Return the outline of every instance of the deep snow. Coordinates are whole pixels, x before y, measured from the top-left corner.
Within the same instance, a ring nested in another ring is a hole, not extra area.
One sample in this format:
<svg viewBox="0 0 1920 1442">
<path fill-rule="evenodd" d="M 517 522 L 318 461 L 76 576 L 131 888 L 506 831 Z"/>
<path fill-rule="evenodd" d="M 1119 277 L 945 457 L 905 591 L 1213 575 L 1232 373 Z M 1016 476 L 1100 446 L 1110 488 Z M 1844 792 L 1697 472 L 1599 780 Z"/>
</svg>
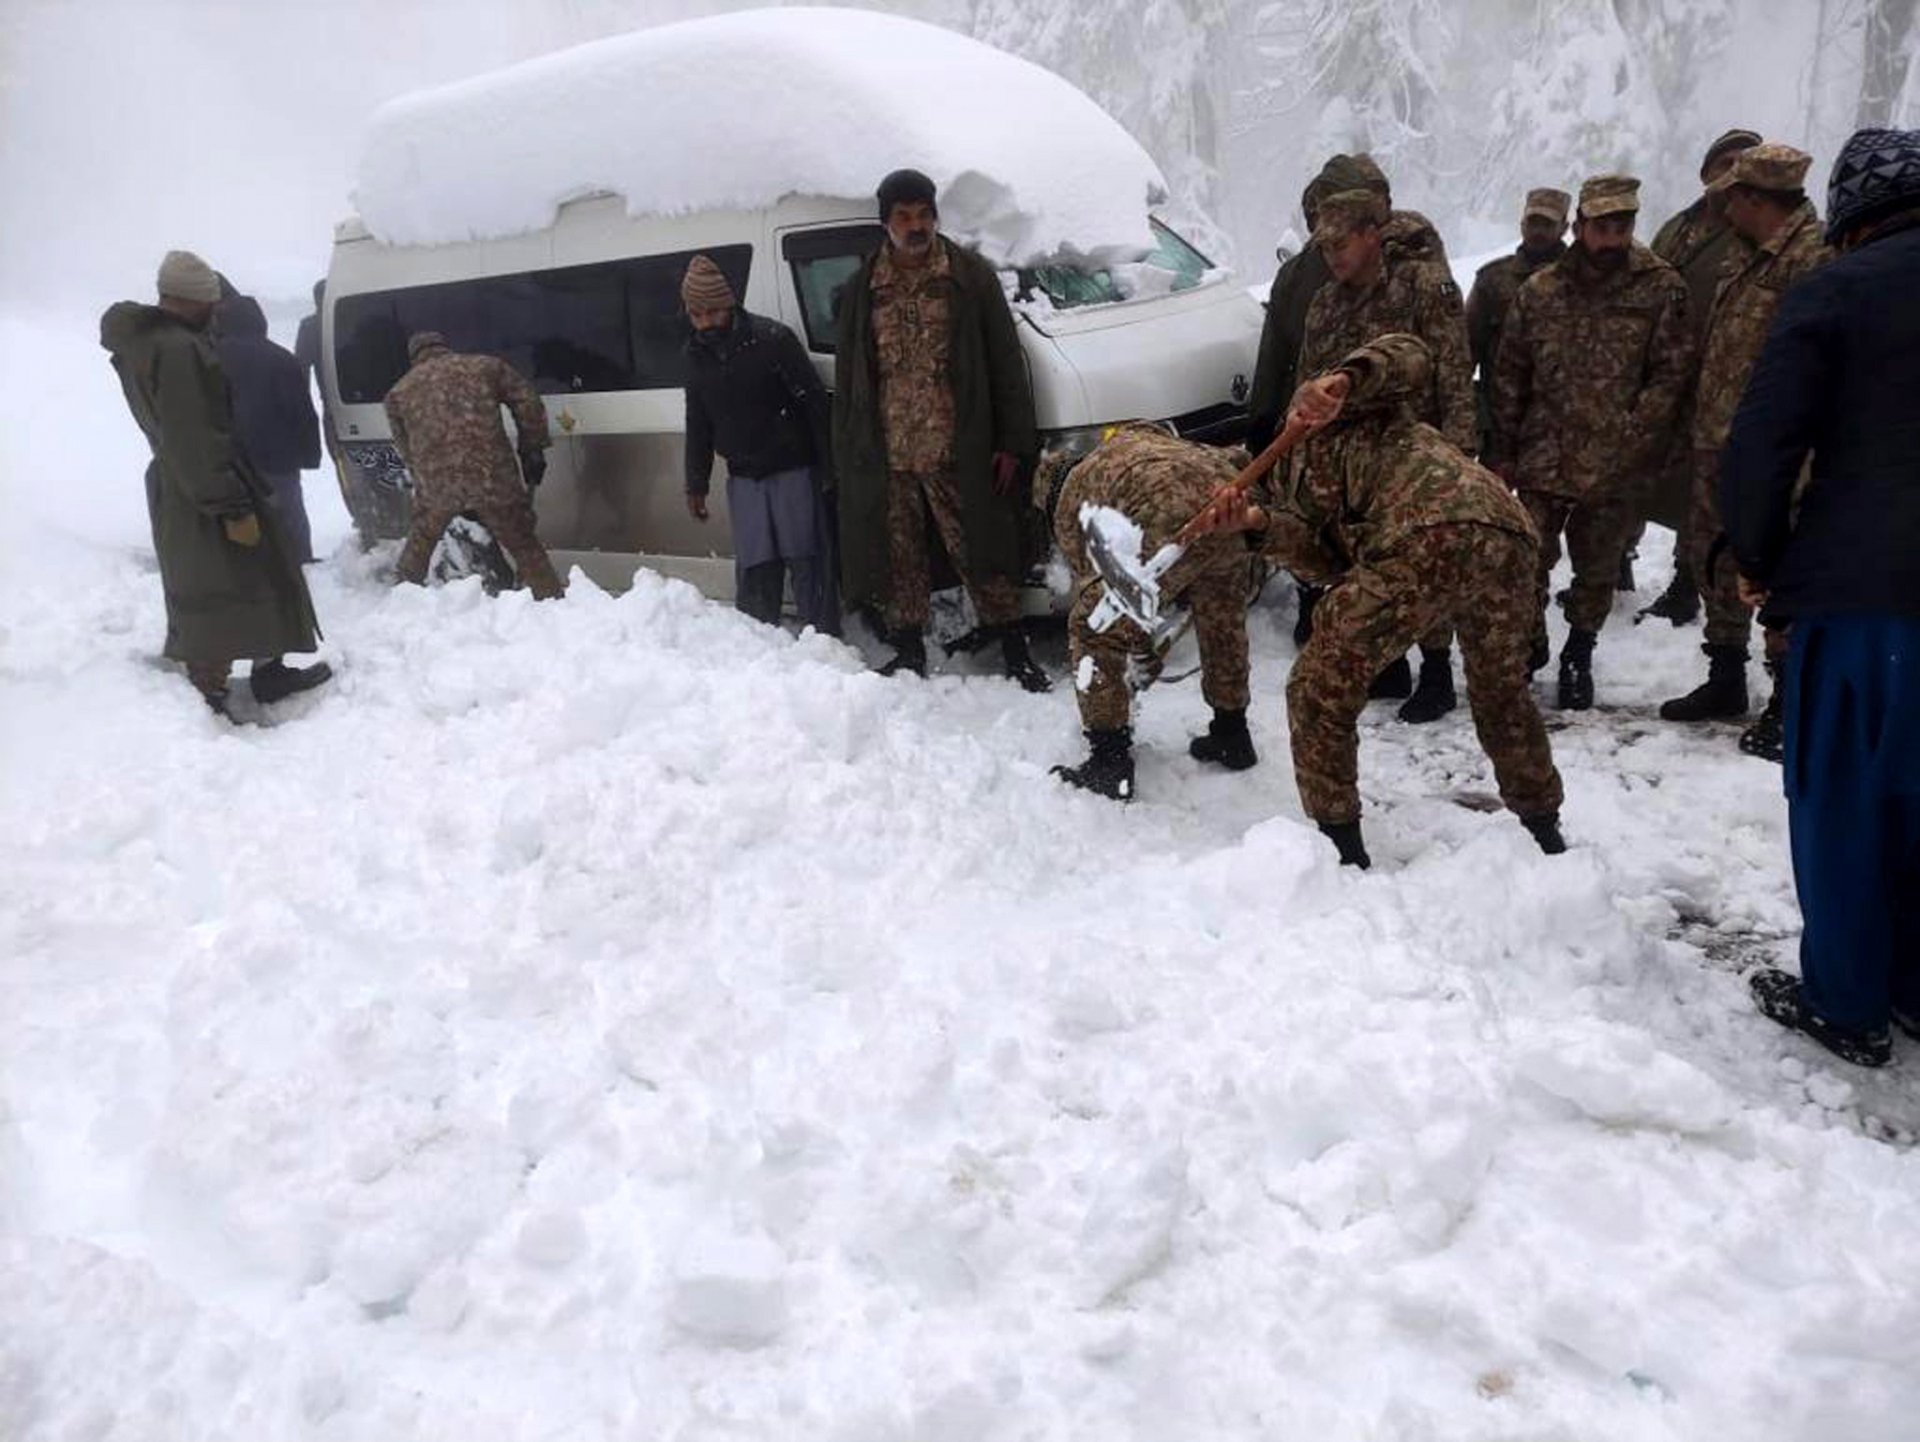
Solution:
<svg viewBox="0 0 1920 1442">
<path fill-rule="evenodd" d="M 1371 713 L 1362 762 L 1376 872 L 1350 875 L 1298 816 L 1280 700 L 1291 647 L 1282 585 L 1254 615 L 1256 771 L 1205 773 L 1184 755 L 1206 712 L 1191 679 L 1147 696 L 1137 803 L 1127 808 L 1061 789 L 1045 768 L 1080 751 L 1069 686 L 1037 699 L 985 674 L 885 683 L 833 642 L 776 635 L 657 578 L 612 599 L 577 577 L 565 602 L 389 588 L 350 550 L 312 572 L 337 682 L 258 727 L 228 729 L 153 660 L 163 634 L 156 575 L 136 535 L 99 544 L 43 531 L 0 590 L 0 1435 L 12 1438 L 980 1439 L 1906 1439 L 1920 1403 L 1915 1048 L 1887 1075 L 1854 1074 L 1753 1015 L 1736 970 L 1789 956 L 1796 927 L 1776 772 L 1733 751 L 1731 729 L 1661 727 L 1643 709 L 1695 677 L 1697 632 L 1632 626 L 1624 599 L 1598 655 L 1603 712 L 1556 729 L 1573 854 L 1543 859 L 1509 817 L 1475 810 L 1492 787 L 1464 714 L 1416 732 Z M 67 461 L 92 494 L 138 495 L 115 397 L 101 374 L 60 399 L 93 419 Z M 19 397 L 0 402 L 0 473 L 15 517 L 53 490 L 25 471 Z"/>
</svg>

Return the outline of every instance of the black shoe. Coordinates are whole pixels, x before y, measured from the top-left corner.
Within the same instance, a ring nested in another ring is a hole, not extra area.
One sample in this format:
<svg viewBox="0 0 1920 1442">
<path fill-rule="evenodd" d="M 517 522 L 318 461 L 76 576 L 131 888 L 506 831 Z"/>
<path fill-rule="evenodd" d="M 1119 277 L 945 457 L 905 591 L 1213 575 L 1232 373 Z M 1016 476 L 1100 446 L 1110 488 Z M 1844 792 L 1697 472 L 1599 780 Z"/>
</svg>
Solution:
<svg viewBox="0 0 1920 1442">
<path fill-rule="evenodd" d="M 1909 1013 L 1896 1006 L 1892 1010 L 1893 1025 L 1912 1040 L 1920 1041 L 1920 1012 Z"/>
<path fill-rule="evenodd" d="M 925 678 L 927 668 L 927 656 L 923 634 L 917 630 L 893 632 L 888 639 L 896 654 L 877 669 L 880 676 L 891 677 L 905 673 Z"/>
<path fill-rule="evenodd" d="M 1000 628 L 1004 675 L 1014 680 L 1027 692 L 1037 694 L 1050 692 L 1052 683 L 1046 673 L 1031 656 L 1023 623 L 1015 621 Z"/>
<path fill-rule="evenodd" d="M 329 665 L 323 661 L 304 667 L 290 667 L 277 658 L 253 664 L 248 683 L 256 701 L 263 705 L 271 705 L 324 683 L 333 675 Z"/>
<path fill-rule="evenodd" d="M 1078 766 L 1055 765 L 1050 771 L 1070 785 L 1119 801 L 1130 801 L 1133 796 L 1135 767 L 1132 754 L 1130 728 L 1114 730 L 1090 730 L 1085 733 L 1090 746 L 1089 757 Z"/>
<path fill-rule="evenodd" d="M 1867 1031 L 1839 1026 L 1818 1015 L 1807 1005 L 1801 980 L 1777 969 L 1763 968 L 1750 977 L 1749 986 L 1759 1011 L 1778 1024 L 1806 1035 L 1840 1058 L 1854 1065 L 1872 1068 L 1884 1066 L 1891 1060 L 1891 1038 L 1889 1030 Z"/>
<path fill-rule="evenodd" d="M 1558 813 L 1552 812 L 1530 817 L 1520 817 L 1523 826 L 1533 837 L 1543 853 L 1550 856 L 1564 854 L 1567 849 L 1567 844 L 1561 832 Z"/>
<path fill-rule="evenodd" d="M 1232 771 L 1243 771 L 1256 765 L 1258 758 L 1248 730 L 1245 709 L 1225 710 L 1216 707 L 1207 733 L 1192 739 L 1189 746 L 1190 755 L 1201 762 L 1218 765 Z"/>
<path fill-rule="evenodd" d="M 1339 854 L 1341 865 L 1355 867 L 1362 870 L 1370 869 L 1371 862 L 1363 841 L 1360 823 L 1356 821 L 1342 823 L 1319 823 L 1319 829 L 1334 843 Z"/>
<path fill-rule="evenodd" d="M 1399 709 L 1398 716 L 1401 721 L 1413 724 L 1423 724 L 1436 721 L 1456 708 L 1457 701 L 1452 672 L 1450 647 L 1431 650 L 1423 647 L 1418 683 L 1412 695 Z"/>
<path fill-rule="evenodd" d="M 1595 702 L 1591 662 L 1596 637 L 1594 632 L 1572 630 L 1563 646 L 1560 659 L 1557 704 L 1561 710 L 1590 710 Z"/>
<path fill-rule="evenodd" d="M 1384 669 L 1373 681 L 1367 694 L 1370 700 L 1384 699 L 1403 700 L 1411 696 L 1413 689 L 1413 676 L 1411 666 L 1407 658 L 1402 656 Z"/>
<path fill-rule="evenodd" d="M 1636 613 L 1636 624 L 1650 616 L 1668 620 L 1676 627 L 1684 626 L 1697 619 L 1701 609 L 1701 601 L 1689 570 L 1677 566 L 1673 577 L 1665 591 L 1654 601 Z"/>
<path fill-rule="evenodd" d="M 1770 661 L 1767 668 L 1773 675 L 1773 684 L 1769 698 L 1760 714 L 1740 736 L 1738 746 L 1742 753 L 1777 763 L 1784 761 L 1784 735 L 1778 664 Z"/>
<path fill-rule="evenodd" d="M 1629 550 L 1622 554 L 1616 579 L 1616 592 L 1632 593 L 1637 589 L 1633 566 L 1636 552 Z"/>
<path fill-rule="evenodd" d="M 1702 648 L 1709 659 L 1709 675 L 1704 683 L 1686 695 L 1663 703 L 1658 711 L 1662 719 L 1681 722 L 1698 722 L 1713 719 L 1740 719 L 1747 714 L 1749 701 L 1746 680 L 1748 653 L 1745 647 L 1723 644 L 1709 644 Z"/>
<path fill-rule="evenodd" d="M 1532 638 L 1527 664 L 1529 675 L 1536 674 L 1546 666 L 1551 659 L 1550 640 L 1543 630 Z"/>
<path fill-rule="evenodd" d="M 1314 611 L 1325 589 L 1300 582 L 1297 586 L 1297 613 L 1293 631 L 1293 638 L 1297 649 L 1304 647 L 1312 636 Z"/>
</svg>

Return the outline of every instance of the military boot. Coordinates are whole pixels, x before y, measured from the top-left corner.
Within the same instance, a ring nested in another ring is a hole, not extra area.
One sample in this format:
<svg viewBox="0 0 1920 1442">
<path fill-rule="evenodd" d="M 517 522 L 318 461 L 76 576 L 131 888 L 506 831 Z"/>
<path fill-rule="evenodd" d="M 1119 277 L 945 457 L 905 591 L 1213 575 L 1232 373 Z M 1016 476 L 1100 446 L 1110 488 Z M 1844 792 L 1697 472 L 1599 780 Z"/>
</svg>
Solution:
<svg viewBox="0 0 1920 1442">
<path fill-rule="evenodd" d="M 1685 625 L 1698 618 L 1701 608 L 1701 601 L 1689 567 L 1682 558 L 1676 557 L 1674 574 L 1668 586 L 1658 598 L 1636 614 L 1636 623 L 1649 617 L 1667 619 L 1676 627 Z"/>
<path fill-rule="evenodd" d="M 1778 763 L 1784 761 L 1784 735 L 1779 663 L 1770 659 L 1765 663 L 1773 682 L 1769 697 L 1760 715 L 1741 735 L 1738 742 L 1739 750 L 1745 754 Z"/>
<path fill-rule="evenodd" d="M 1387 699 L 1403 700 L 1411 696 L 1414 687 L 1412 671 L 1408 658 L 1403 655 L 1377 674 L 1369 688 L 1368 695 L 1369 700 Z"/>
<path fill-rule="evenodd" d="M 256 701 L 263 705 L 274 704 L 291 696 L 318 686 L 329 680 L 332 674 L 329 664 L 322 662 L 303 667 L 288 667 L 280 657 L 255 663 L 250 670 L 249 686 Z"/>
<path fill-rule="evenodd" d="M 1003 674 L 1016 682 L 1029 693 L 1039 694 L 1051 691 L 1051 682 L 1046 673 L 1032 657 L 1023 622 L 1015 621 L 998 628 L 1003 654 Z"/>
<path fill-rule="evenodd" d="M 1712 719 L 1736 719 L 1746 716 L 1749 702 L 1746 680 L 1748 650 L 1743 646 L 1709 643 L 1702 648 L 1709 659 L 1709 673 L 1705 682 L 1687 695 L 1664 702 L 1658 712 L 1663 719 L 1682 722 L 1697 722 Z"/>
<path fill-rule="evenodd" d="M 1245 708 L 1230 710 L 1215 707 L 1207 734 L 1191 739 L 1189 747 L 1190 755 L 1201 762 L 1218 765 L 1232 771 L 1242 771 L 1255 765 L 1258 759 L 1247 725 Z"/>
<path fill-rule="evenodd" d="M 1588 710 L 1594 705 L 1594 686 L 1591 665 L 1597 633 L 1576 629 L 1570 631 L 1560 655 L 1557 704 L 1562 710 Z"/>
<path fill-rule="evenodd" d="M 1361 870 L 1370 869 L 1371 861 L 1363 840 L 1360 823 L 1356 820 L 1343 823 L 1319 823 L 1319 828 L 1336 846 L 1342 866 L 1353 866 Z"/>
<path fill-rule="evenodd" d="M 1055 765 L 1051 773 L 1073 786 L 1123 802 L 1132 800 L 1135 774 L 1130 727 L 1108 730 L 1089 730 L 1084 733 L 1090 745 L 1089 757 L 1078 766 Z"/>
<path fill-rule="evenodd" d="M 1398 710 L 1399 720 L 1413 724 L 1422 724 L 1436 721 L 1455 708 L 1457 700 L 1453 679 L 1450 648 L 1430 649 L 1423 647 L 1421 653 L 1422 659 L 1418 683 L 1412 695 Z"/>
<path fill-rule="evenodd" d="M 924 637 L 921 631 L 914 629 L 894 631 L 886 638 L 895 651 L 894 656 L 878 668 L 878 674 L 887 677 L 908 673 L 924 678 L 927 670 L 927 656 Z"/>
<path fill-rule="evenodd" d="M 1536 842 L 1543 853 L 1550 856 L 1564 854 L 1568 847 L 1560 829 L 1558 812 L 1549 812 L 1533 816 L 1520 818 L 1523 825 Z"/>
</svg>

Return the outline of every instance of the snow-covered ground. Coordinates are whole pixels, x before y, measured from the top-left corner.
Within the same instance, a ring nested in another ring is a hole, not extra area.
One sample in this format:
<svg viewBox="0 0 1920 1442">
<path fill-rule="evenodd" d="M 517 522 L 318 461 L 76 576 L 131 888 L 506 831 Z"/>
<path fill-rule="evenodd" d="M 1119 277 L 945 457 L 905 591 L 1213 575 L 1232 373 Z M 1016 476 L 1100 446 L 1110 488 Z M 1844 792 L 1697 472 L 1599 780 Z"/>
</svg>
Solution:
<svg viewBox="0 0 1920 1442">
<path fill-rule="evenodd" d="M 1206 712 L 1191 679 L 1146 698 L 1138 801 L 1127 809 L 1059 787 L 1046 767 L 1080 754 L 1070 694 L 1034 698 L 982 673 L 886 683 L 834 642 L 777 634 L 649 576 L 616 599 L 578 578 L 564 603 L 389 587 L 348 547 L 311 573 L 337 681 L 258 727 L 227 727 L 155 661 L 163 630 L 156 574 L 134 528 L 91 541 L 23 528 L 73 495 L 138 497 L 136 441 L 102 372 L 66 368 L 44 344 L 46 389 L 0 400 L 0 467 L 13 543 L 0 587 L 0 1436 L 11 1439 L 824 1439 L 829 1442 L 986 1442 L 990 1439 L 1786 1439 L 1900 1442 L 1920 1413 L 1915 1047 L 1886 1075 L 1852 1073 L 1752 1014 L 1737 970 L 1791 955 L 1796 926 L 1776 772 L 1733 751 L 1731 728 L 1675 730 L 1645 711 L 1697 675 L 1697 631 L 1632 626 L 1624 597 L 1598 654 L 1603 710 L 1556 729 L 1573 853 L 1543 859 L 1512 819 L 1473 808 L 1492 788 L 1464 713 L 1418 731 L 1371 713 L 1362 758 L 1376 871 L 1355 876 L 1299 817 L 1280 698 L 1292 649 L 1283 585 L 1254 613 L 1257 770 L 1214 775 L 1184 756 Z M 1662 582 L 1666 537 L 1655 533 L 1643 586 Z"/>
</svg>

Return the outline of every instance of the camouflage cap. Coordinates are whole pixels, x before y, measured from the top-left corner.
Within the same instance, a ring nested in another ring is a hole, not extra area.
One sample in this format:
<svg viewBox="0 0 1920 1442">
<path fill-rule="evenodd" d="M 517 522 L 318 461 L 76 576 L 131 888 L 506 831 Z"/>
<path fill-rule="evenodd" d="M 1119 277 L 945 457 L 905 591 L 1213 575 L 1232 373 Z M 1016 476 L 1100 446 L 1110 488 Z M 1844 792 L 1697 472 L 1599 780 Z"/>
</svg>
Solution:
<svg viewBox="0 0 1920 1442">
<path fill-rule="evenodd" d="M 1637 213 L 1640 208 L 1639 192 L 1640 181 L 1634 177 L 1615 174 L 1591 177 L 1582 184 L 1579 194 L 1578 214 L 1581 219 L 1592 219 L 1610 215 Z"/>
<path fill-rule="evenodd" d="M 436 331 L 423 331 L 412 334 L 408 341 L 407 349 L 409 362 L 417 361 L 425 352 L 435 349 L 448 349 L 448 343 L 444 335 Z"/>
<path fill-rule="evenodd" d="M 1315 181 L 1325 196 L 1352 190 L 1371 191 L 1383 197 L 1390 197 L 1390 184 L 1384 172 L 1370 156 L 1363 153 L 1358 155 L 1336 154 L 1325 163 Z"/>
<path fill-rule="evenodd" d="M 1312 242 L 1318 244 L 1338 240 L 1363 224 L 1383 225 L 1389 217 L 1387 201 L 1376 191 L 1369 189 L 1349 189 L 1330 194 L 1320 201 Z"/>
<path fill-rule="evenodd" d="M 1724 133 L 1709 146 L 1702 160 L 1700 172 L 1703 179 L 1714 163 L 1724 155 L 1760 145 L 1764 138 L 1756 132 L 1743 128 L 1734 128 Z"/>
<path fill-rule="evenodd" d="M 1812 157 L 1804 151 L 1784 144 L 1765 143 L 1743 149 L 1736 154 L 1729 168 L 1706 186 L 1709 191 L 1724 191 L 1737 183 L 1762 191 L 1791 193 L 1803 190 Z"/>
<path fill-rule="evenodd" d="M 1572 203 L 1572 198 L 1566 191 L 1550 188 L 1535 188 L 1527 193 L 1522 216 L 1523 221 L 1534 216 L 1548 218 L 1564 228 Z"/>
</svg>

